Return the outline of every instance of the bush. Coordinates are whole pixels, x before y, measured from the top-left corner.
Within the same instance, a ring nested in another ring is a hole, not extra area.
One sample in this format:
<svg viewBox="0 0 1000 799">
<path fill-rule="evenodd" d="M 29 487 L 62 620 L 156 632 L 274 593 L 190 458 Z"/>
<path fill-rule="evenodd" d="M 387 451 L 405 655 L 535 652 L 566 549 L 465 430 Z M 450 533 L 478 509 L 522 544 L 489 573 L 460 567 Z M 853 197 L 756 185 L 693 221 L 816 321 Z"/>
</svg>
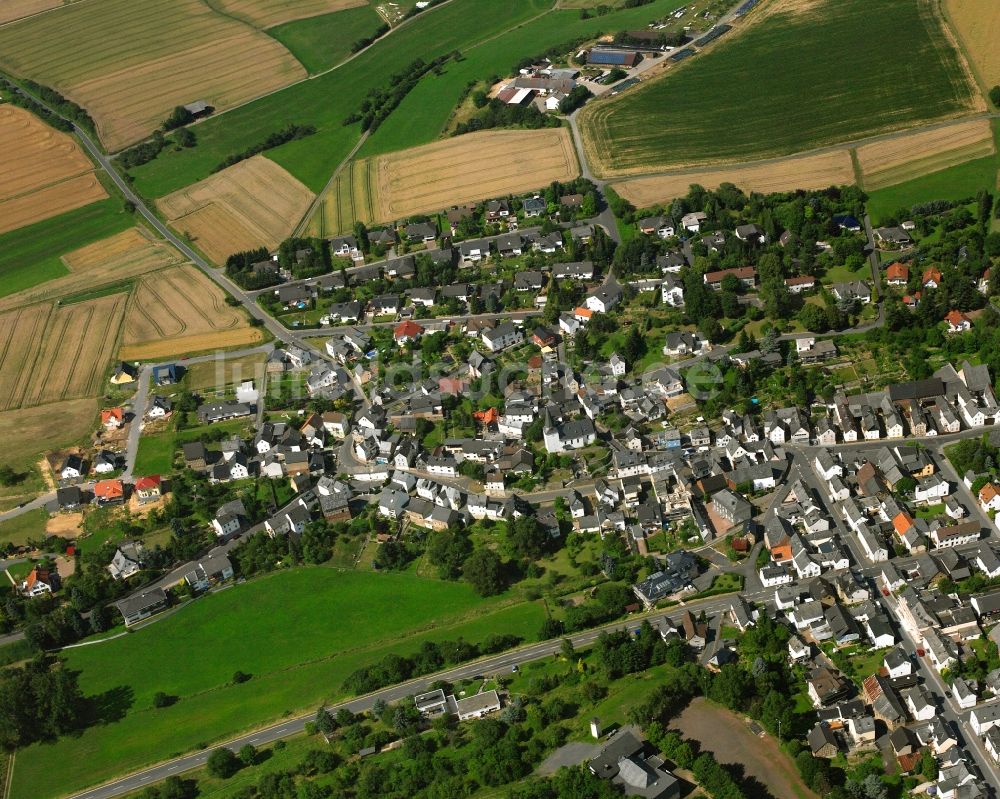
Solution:
<svg viewBox="0 0 1000 799">
<path fill-rule="evenodd" d="M 163 692 L 155 692 L 153 699 L 153 705 L 157 708 L 163 708 L 171 706 L 177 701 L 177 697 Z"/>
<path fill-rule="evenodd" d="M 252 675 L 241 671 L 237 670 L 234 674 L 232 679 L 234 684 L 239 684 L 244 683 L 248 681 L 252 678 Z"/>
<path fill-rule="evenodd" d="M 994 85 L 989 91 L 989 97 L 994 106 L 1000 107 L 1000 85 Z"/>
</svg>

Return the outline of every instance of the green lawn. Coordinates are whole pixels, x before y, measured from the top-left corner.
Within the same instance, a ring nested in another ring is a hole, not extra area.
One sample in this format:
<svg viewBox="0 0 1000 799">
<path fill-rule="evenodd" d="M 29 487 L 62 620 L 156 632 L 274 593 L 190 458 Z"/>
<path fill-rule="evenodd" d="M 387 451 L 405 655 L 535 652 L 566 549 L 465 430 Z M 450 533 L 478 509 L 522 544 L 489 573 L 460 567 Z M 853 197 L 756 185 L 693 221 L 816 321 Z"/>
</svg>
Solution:
<svg viewBox="0 0 1000 799">
<path fill-rule="evenodd" d="M 134 470 L 135 475 L 145 476 L 159 474 L 168 474 L 173 471 L 173 461 L 176 443 L 176 435 L 173 431 L 149 435 L 144 435 L 140 437 Z"/>
<path fill-rule="evenodd" d="M 1000 156 L 995 155 L 976 159 L 892 186 L 870 192 L 867 207 L 873 223 L 877 226 L 884 219 L 904 209 L 908 211 L 914 205 L 935 200 L 949 200 L 956 201 L 974 197 L 980 189 L 996 190 L 998 169 L 1000 165 Z"/>
<path fill-rule="evenodd" d="M 44 538 L 48 513 L 43 509 L 36 509 L 0 523 L 0 542 L 11 542 L 17 544 L 25 544 L 29 539 L 36 540 Z"/>
<path fill-rule="evenodd" d="M 350 48 L 354 41 L 373 35 L 383 21 L 371 6 L 366 5 L 315 17 L 293 21 L 270 28 L 265 31 L 287 47 L 311 74 L 329 69 L 342 61 L 350 55 Z"/>
<path fill-rule="evenodd" d="M 672 165 L 728 160 L 738 161 L 796 152 L 961 113 L 972 105 L 975 90 L 964 74 L 954 49 L 942 31 L 933 4 L 906 0 L 882 0 L 875 15 L 869 0 L 820 0 L 803 9 L 774 12 L 767 21 L 727 35 L 709 51 L 670 71 L 666 77 L 646 83 L 616 100 L 594 104 L 583 112 L 582 127 L 588 146 L 600 152 L 607 171 L 642 166 L 647 171 Z"/>
<path fill-rule="evenodd" d="M 31 225 L 0 235 L 0 298 L 70 273 L 59 257 L 77 248 L 122 231 L 134 224 L 133 217 L 123 211 L 117 198 L 109 198 Z"/>
<path fill-rule="evenodd" d="M 224 157 L 261 141 L 290 122 L 315 125 L 318 133 L 269 151 L 268 155 L 313 190 L 318 191 L 360 138 L 359 124 L 343 125 L 344 118 L 358 109 L 369 89 L 389 89 L 389 76 L 403 70 L 418 57 L 426 61 L 456 49 L 461 50 L 524 21 L 551 4 L 545 0 L 512 0 L 505 5 L 501 14 L 490 0 L 454 0 L 448 4 L 425 13 L 387 37 L 342 69 L 337 69 L 315 79 L 304 81 L 231 111 L 206 120 L 197 126 L 198 146 L 181 152 L 163 152 L 157 159 L 133 171 L 136 189 L 145 197 L 159 197 L 206 177 Z"/>
<path fill-rule="evenodd" d="M 463 638 L 476 642 L 496 633 L 514 633 L 533 640 L 545 615 L 541 603 L 513 603 L 509 597 L 480 600 L 466 584 L 422 579 L 411 575 L 344 572 L 323 568 L 305 568 L 276 573 L 201 599 L 180 612 L 124 638 L 66 652 L 69 667 L 80 672 L 80 686 L 87 696 L 102 696 L 128 710 L 120 721 L 90 727 L 81 735 L 20 751 L 10 797 L 41 799 L 63 795 L 148 764 L 296 712 L 307 712 L 322 702 L 343 698 L 342 682 L 349 673 L 389 652 L 411 653 L 424 641 Z M 181 697 L 171 708 L 152 709 L 152 696 L 159 690 Z M 235 686 L 230 680 L 237 669 L 254 675 L 251 681 Z"/>
</svg>

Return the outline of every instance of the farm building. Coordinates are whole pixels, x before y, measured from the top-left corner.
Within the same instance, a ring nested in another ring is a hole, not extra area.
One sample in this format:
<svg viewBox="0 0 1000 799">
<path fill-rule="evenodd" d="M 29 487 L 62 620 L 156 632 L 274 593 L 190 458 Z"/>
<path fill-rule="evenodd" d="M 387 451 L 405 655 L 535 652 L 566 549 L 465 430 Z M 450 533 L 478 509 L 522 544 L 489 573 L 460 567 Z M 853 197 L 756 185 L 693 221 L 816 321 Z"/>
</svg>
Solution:
<svg viewBox="0 0 1000 799">
<path fill-rule="evenodd" d="M 614 49 L 594 48 L 589 52 L 587 62 L 591 64 L 605 66 L 616 66 L 628 68 L 634 67 L 638 61 L 640 57 L 638 52 Z"/>
</svg>

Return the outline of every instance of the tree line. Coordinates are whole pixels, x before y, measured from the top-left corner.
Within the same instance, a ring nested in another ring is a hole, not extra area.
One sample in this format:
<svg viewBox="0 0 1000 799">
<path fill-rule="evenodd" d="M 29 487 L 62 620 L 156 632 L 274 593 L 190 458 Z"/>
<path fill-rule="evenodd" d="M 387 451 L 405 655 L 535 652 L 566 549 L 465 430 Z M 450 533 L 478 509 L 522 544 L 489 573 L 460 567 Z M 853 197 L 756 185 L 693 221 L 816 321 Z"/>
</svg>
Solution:
<svg viewBox="0 0 1000 799">
<path fill-rule="evenodd" d="M 218 172 L 235 164 L 248 159 L 267 150 L 272 149 L 292 141 L 304 138 L 316 134 L 316 128 L 312 125 L 301 125 L 290 122 L 284 129 L 270 134 L 262 141 L 242 151 L 228 156 L 212 169 L 213 173 Z"/>
</svg>

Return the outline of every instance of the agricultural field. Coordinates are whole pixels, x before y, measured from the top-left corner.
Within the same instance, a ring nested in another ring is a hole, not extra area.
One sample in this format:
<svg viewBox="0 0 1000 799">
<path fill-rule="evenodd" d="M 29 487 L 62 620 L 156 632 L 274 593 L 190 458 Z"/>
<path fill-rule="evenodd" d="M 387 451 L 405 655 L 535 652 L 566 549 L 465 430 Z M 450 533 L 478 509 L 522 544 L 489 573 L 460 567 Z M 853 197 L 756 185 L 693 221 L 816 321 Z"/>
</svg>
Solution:
<svg viewBox="0 0 1000 799">
<path fill-rule="evenodd" d="M 928 0 L 884 0 L 874 16 L 868 0 L 776 0 L 748 18 L 745 29 L 730 34 L 711 49 L 630 92 L 586 106 L 579 119 L 588 155 L 597 175 L 622 176 L 678 166 L 735 162 L 785 155 L 982 110 L 985 104 L 975 89 L 966 62 L 944 32 L 934 4 Z"/>
<path fill-rule="evenodd" d="M 5 0 L 0 6 L 0 24 L 4 24 L 54 8 L 77 0 Z"/>
<path fill-rule="evenodd" d="M 527 131 L 489 131 L 461 136 L 404 151 L 362 160 L 341 173 L 318 212 L 323 215 L 317 223 L 332 231 L 352 219 L 375 222 L 389 221 L 414 214 L 432 212 L 448 206 L 544 187 L 553 181 L 570 181 L 580 173 L 568 128 Z"/>
<path fill-rule="evenodd" d="M 52 86 L 88 110 L 95 121 L 102 141 L 111 150 L 118 150 L 150 133 L 180 104 L 203 99 L 218 110 L 228 109 L 305 77 L 305 70 L 279 42 L 243 23 L 215 12 L 199 0 L 146 0 L 139 9 L 131 0 L 105 0 L 70 5 L 0 28 L 0 66 L 14 74 Z"/>
<path fill-rule="evenodd" d="M 191 236 L 193 241 L 211 260 L 221 264 L 230 254 L 263 246 L 274 247 L 289 235 L 307 210 L 314 196 L 312 192 L 277 164 L 261 154 L 219 172 L 191 186 L 173 193 L 157 201 L 157 206 L 173 225 Z"/>
<path fill-rule="evenodd" d="M 862 172 L 864 189 L 873 190 L 895 184 L 975 159 L 993 155 L 996 151 L 990 119 L 978 119 L 867 144 L 857 148 L 857 159 Z"/>
<path fill-rule="evenodd" d="M 213 361 L 195 363 L 188 367 L 185 376 L 185 385 L 192 392 L 223 389 L 248 379 L 253 379 L 258 386 L 264 382 L 266 354 L 261 353 L 234 358 L 223 358 Z"/>
<path fill-rule="evenodd" d="M 713 190 L 725 182 L 733 183 L 747 192 L 769 193 L 799 189 L 821 189 L 833 185 L 854 184 L 855 177 L 850 153 L 845 149 L 820 154 L 788 159 L 774 163 L 740 166 L 724 169 L 695 171 L 662 176 L 636 178 L 613 184 L 613 189 L 639 209 L 686 195 L 691 184 L 697 184 Z"/>
<path fill-rule="evenodd" d="M 127 295 L 120 293 L 88 301 L 60 306 L 41 303 L 0 315 L 0 383 L 4 388 L 0 396 L 0 411 L 98 395 L 110 357 L 117 346 Z"/>
<path fill-rule="evenodd" d="M 302 82 L 197 125 L 198 146 L 179 152 L 165 152 L 153 161 L 132 171 L 136 189 L 146 197 L 161 197 L 208 176 L 222 158 L 256 144 L 287 125 L 292 108 L 295 123 L 315 125 L 317 134 L 268 150 L 268 155 L 314 192 L 319 192 L 356 144 L 361 134 L 359 124 L 343 125 L 345 115 L 360 106 L 369 89 L 389 87 L 389 76 L 404 69 L 418 57 L 426 61 L 457 49 L 465 54 L 470 47 L 525 22 L 551 6 L 551 0 L 510 0 L 500 15 L 491 0 L 453 0 L 446 4 L 427 10 L 352 61 L 349 69 L 338 69 L 314 79 Z M 509 53 L 506 60 L 517 59 Z"/>
<path fill-rule="evenodd" d="M 178 613 L 129 636 L 100 645 L 66 651 L 68 667 L 80 672 L 80 688 L 88 696 L 122 697 L 126 712 L 122 720 L 91 727 L 81 734 L 19 751 L 10 796 L 52 799 L 145 765 L 291 712 L 310 712 L 321 702 L 342 698 L 342 682 L 349 673 L 389 652 L 410 653 L 424 641 L 459 638 L 475 642 L 501 632 L 533 639 L 545 616 L 541 603 L 516 602 L 510 596 L 480 600 L 467 585 L 419 578 L 408 574 L 344 572 L 323 568 L 303 568 L 269 575 L 203 598 Z M 172 707 L 152 710 L 152 695 L 159 690 L 180 697 Z M 238 669 L 254 676 L 249 682 L 233 685 L 232 674 Z M 297 646 L 282 645 L 294 628 Z M 197 657 L 208 650 L 214 657 Z"/>
<path fill-rule="evenodd" d="M 972 68 L 985 90 L 1000 83 L 1000 54 L 996 45 L 1000 35 L 1000 5 L 992 0 L 944 0 L 943 7 L 946 18 L 957 36 L 971 62 Z"/>
<path fill-rule="evenodd" d="M 125 321 L 120 357 L 125 360 L 149 360 L 213 348 L 258 343 L 262 333 L 248 325 L 246 311 L 225 304 L 225 295 L 210 278 L 193 266 L 177 266 L 145 276 L 135 290 Z"/>
<path fill-rule="evenodd" d="M 368 4 L 361 4 L 335 13 L 290 22 L 268 29 L 267 33 L 279 41 L 300 61 L 311 75 L 333 68 L 351 54 L 351 46 L 355 41 L 372 36 L 383 22 L 379 14 Z"/>
<path fill-rule="evenodd" d="M 267 28 L 291 21 L 323 15 L 365 5 L 368 0 L 208 0 L 210 5 L 257 28 Z"/>
<path fill-rule="evenodd" d="M 107 238 L 66 253 L 60 260 L 70 273 L 34 287 L 0 298 L 0 311 L 32 303 L 111 285 L 150 272 L 181 263 L 184 257 L 167 242 L 155 239 L 144 229 L 133 227 Z"/>
<path fill-rule="evenodd" d="M 30 112 L 10 105 L 0 106 L 0 151 L 5 154 L 6 164 L 4 180 L 0 187 L 0 233 L 4 233 L 57 215 L 105 198 L 107 194 L 94 173 L 94 165 L 71 136 L 51 128 Z"/>
</svg>

